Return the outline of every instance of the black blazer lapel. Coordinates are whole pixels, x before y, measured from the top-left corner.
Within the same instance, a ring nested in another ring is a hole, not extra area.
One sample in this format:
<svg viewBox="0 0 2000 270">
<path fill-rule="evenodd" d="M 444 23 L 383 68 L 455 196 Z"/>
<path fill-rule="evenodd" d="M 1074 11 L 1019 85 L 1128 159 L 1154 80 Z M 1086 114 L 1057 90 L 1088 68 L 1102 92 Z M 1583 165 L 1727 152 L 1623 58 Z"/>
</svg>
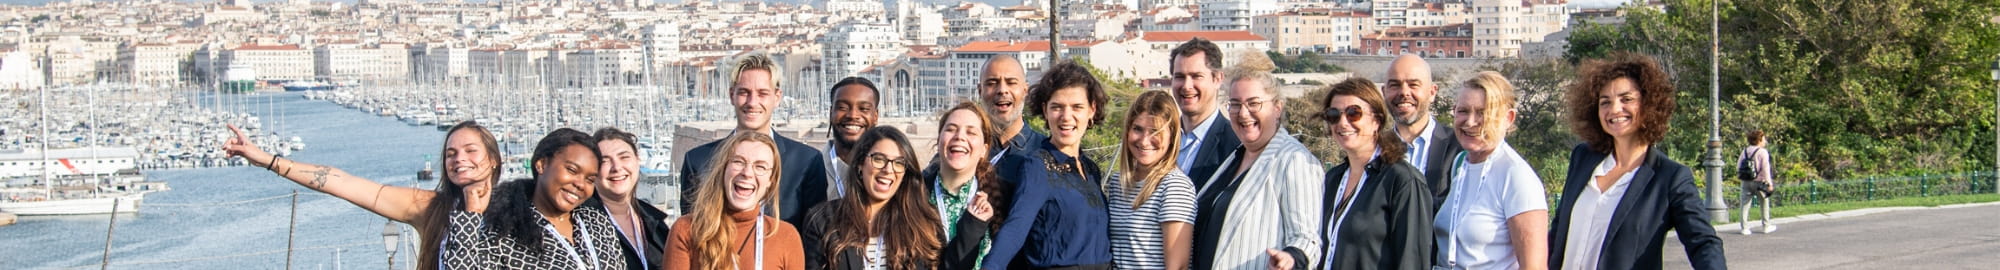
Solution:
<svg viewBox="0 0 2000 270">
<path fill-rule="evenodd" d="M 1641 210 L 1635 208 L 1653 192 L 1653 178 L 1657 172 L 1654 160 L 1658 158 L 1665 158 L 1653 150 L 1649 150 L 1637 168 L 1632 172 L 1633 176 L 1620 198 L 1607 227 L 1607 233 L 1601 249 L 1609 249 L 1622 243 L 1619 237 L 1621 232 L 1627 227 L 1627 223 L 1632 222 L 1635 211 L 1639 213 L 1655 212 L 1656 209 Z M 1608 251 L 1600 254 L 1599 269 L 1609 269 L 1610 258 L 1617 255 Z M 1662 207 L 1665 205 L 1647 205 L 1651 207 Z M 1638 248 L 1634 247 L 1616 247 L 1619 248 Z M 1610 155 L 1605 158 L 1614 158 Z"/>
<path fill-rule="evenodd" d="M 1241 145 L 1240 139 L 1236 137 L 1230 127 L 1233 123 L 1227 118 L 1223 118 L 1218 115 L 1214 123 L 1205 131 L 1197 153 L 1191 169 L 1187 172 L 1197 188 L 1202 186 L 1227 164 L 1222 164 L 1227 157 L 1233 150 Z"/>
<path fill-rule="evenodd" d="M 1550 268 L 1560 268 L 1565 251 L 1568 237 L 1567 233 L 1573 218 L 1571 214 L 1576 198 L 1580 196 L 1584 189 L 1588 187 L 1587 182 L 1593 180 L 1591 176 L 1597 163 L 1602 162 L 1605 156 L 1589 149 L 1586 144 L 1576 146 L 1572 151 L 1569 166 L 1563 192 L 1559 198 L 1556 210 L 1552 215 L 1549 246 L 1550 252 L 1549 257 Z"/>
</svg>

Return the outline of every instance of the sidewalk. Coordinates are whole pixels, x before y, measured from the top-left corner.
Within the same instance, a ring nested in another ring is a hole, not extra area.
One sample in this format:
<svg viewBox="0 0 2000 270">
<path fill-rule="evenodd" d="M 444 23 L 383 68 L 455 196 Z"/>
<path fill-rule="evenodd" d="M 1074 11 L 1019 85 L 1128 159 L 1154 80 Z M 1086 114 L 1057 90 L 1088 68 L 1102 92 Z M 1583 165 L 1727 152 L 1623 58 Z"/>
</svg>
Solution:
<svg viewBox="0 0 2000 270">
<path fill-rule="evenodd" d="M 1991 202 L 1930 207 L 1897 207 L 1862 209 L 1771 220 L 1780 227 L 1775 233 L 1764 234 L 1753 220 L 1751 229 L 1760 232 L 1752 235 L 1741 235 L 1736 223 L 1716 225 L 1717 232 L 1723 240 L 1728 264 L 1732 269 L 1990 269 L 2000 262 L 2000 233 L 2000 202 Z M 1684 250 L 1670 232 L 1663 250 L 1663 263 L 1666 269 L 1689 269 Z"/>
</svg>

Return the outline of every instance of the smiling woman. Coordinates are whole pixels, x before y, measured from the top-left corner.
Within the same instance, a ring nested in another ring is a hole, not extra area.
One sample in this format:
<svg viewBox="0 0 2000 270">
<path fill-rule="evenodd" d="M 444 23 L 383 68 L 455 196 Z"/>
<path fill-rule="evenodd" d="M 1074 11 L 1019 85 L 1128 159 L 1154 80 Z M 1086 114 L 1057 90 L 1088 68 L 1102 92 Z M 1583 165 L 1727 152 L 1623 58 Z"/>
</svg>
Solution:
<svg viewBox="0 0 2000 270">
<path fill-rule="evenodd" d="M 594 195 L 600 163 L 596 142 L 590 135 L 572 129 L 564 128 L 551 132 L 538 142 L 532 157 L 534 179 L 510 181 L 495 187 L 494 203 L 484 215 L 454 210 L 444 257 L 447 269 L 621 269 L 626 267 L 624 254 L 620 252 L 616 230 L 603 210 L 583 204 Z"/>
</svg>

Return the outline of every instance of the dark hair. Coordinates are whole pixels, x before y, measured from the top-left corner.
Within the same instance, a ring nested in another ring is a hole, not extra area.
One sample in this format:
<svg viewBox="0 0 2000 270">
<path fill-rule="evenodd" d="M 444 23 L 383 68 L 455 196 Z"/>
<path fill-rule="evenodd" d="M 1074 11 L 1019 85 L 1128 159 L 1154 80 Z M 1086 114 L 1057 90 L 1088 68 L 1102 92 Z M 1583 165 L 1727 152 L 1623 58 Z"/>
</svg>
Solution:
<svg viewBox="0 0 2000 270">
<path fill-rule="evenodd" d="M 437 171 L 446 176 L 443 181 L 438 181 L 438 186 L 433 189 L 436 194 L 425 207 L 422 215 L 417 219 L 425 221 L 416 228 L 419 232 L 419 237 L 421 241 L 419 253 L 419 269 L 438 269 L 437 265 L 441 241 L 446 233 L 450 212 L 463 205 L 463 187 L 449 180 L 454 173 L 451 169 L 443 167 L 445 162 L 438 162 L 440 167 Z M 498 150 L 497 141 L 486 128 L 471 120 L 467 120 L 454 125 L 446 133 L 445 146 L 440 151 L 439 158 L 445 158 L 449 152 L 450 135 L 463 131 L 476 132 L 485 151 L 488 162 L 494 163 L 486 181 L 497 182 L 501 175 L 501 168 L 505 162 Z"/>
<path fill-rule="evenodd" d="M 623 131 L 614 127 L 605 127 L 597 130 L 591 136 L 594 140 L 600 143 L 606 141 L 615 140 L 623 142 L 635 150 L 639 148 L 636 144 L 636 136 L 631 133 Z"/>
<path fill-rule="evenodd" d="M 1565 95 L 1571 130 L 1594 151 L 1609 153 L 1615 145 L 1615 138 L 1604 131 L 1597 113 L 1598 107 L 1597 97 L 1601 90 L 1617 79 L 1627 79 L 1632 81 L 1641 97 L 1640 103 L 1641 109 L 1637 114 L 1635 136 L 1643 144 L 1651 144 L 1662 140 L 1669 129 L 1669 122 L 1675 110 L 1675 91 L 1669 77 L 1652 57 L 1630 52 L 1615 52 L 1606 59 L 1593 59 L 1585 62 L 1579 73 L 1577 81 L 1568 88 Z"/>
<path fill-rule="evenodd" d="M 860 85 L 868 88 L 871 92 L 873 98 L 876 102 L 880 103 L 880 97 L 879 88 L 871 81 L 865 78 L 859 77 L 846 77 L 834 84 L 829 90 L 829 100 L 832 100 L 832 97 L 838 96 L 840 89 L 846 86 L 853 85 Z"/>
<path fill-rule="evenodd" d="M 1396 133 L 1396 122 L 1387 115 L 1388 108 L 1380 92 L 1372 81 L 1361 77 L 1354 77 L 1325 88 L 1328 93 L 1325 98 L 1319 102 L 1323 112 L 1333 110 L 1332 105 L 1334 98 L 1341 96 L 1352 96 L 1360 99 L 1365 103 L 1370 116 L 1381 123 L 1375 135 L 1376 139 L 1375 146 L 1381 154 L 1376 160 L 1403 160 L 1406 153 L 1406 145 Z M 1321 120 L 1331 122 L 1332 119 L 1325 118 L 1323 113 L 1318 115 Z M 1328 128 L 1329 132 L 1334 129 L 1330 123 Z"/>
<path fill-rule="evenodd" d="M 1747 144 L 1757 144 L 1765 138 L 1766 134 L 1763 130 L 1752 130 L 1746 134 Z"/>
<path fill-rule="evenodd" d="M 541 219 L 540 214 L 530 207 L 543 176 L 539 166 L 530 166 L 534 178 L 513 180 L 496 185 L 492 196 L 495 200 L 488 212 L 485 221 L 495 232 L 513 239 L 515 243 L 529 250 L 538 250 L 547 248 L 539 244 L 544 236 L 543 231 L 536 221 Z M 532 163 L 539 163 L 552 158 L 558 153 L 571 146 L 580 146 L 588 150 L 591 156 L 590 161 L 598 161 L 599 152 L 594 138 L 588 134 L 569 128 L 560 128 L 544 136 L 536 145 L 531 159 Z"/>
<path fill-rule="evenodd" d="M 991 226 L 990 230 L 997 231 L 999 226 L 1006 217 L 1006 210 L 1011 202 L 1006 196 L 1012 189 L 1001 181 L 995 169 L 995 163 L 983 162 L 976 162 L 973 177 L 979 183 L 975 192 L 985 192 L 987 199 L 995 210 L 992 216 L 987 222 Z M 977 116 L 981 122 L 982 142 L 986 145 L 988 152 L 1001 145 L 998 127 L 994 123 L 991 115 L 976 103 L 969 101 L 961 101 L 956 105 L 944 111 L 939 115 L 938 125 L 940 135 L 945 124 L 953 113 L 962 110 L 971 112 Z M 924 170 L 930 172 L 937 172 L 945 169 L 941 168 L 942 158 L 934 157 L 929 165 L 935 168 Z M 947 143 L 939 140 L 940 145 Z M 925 180 L 932 180 L 929 176 Z"/>
<path fill-rule="evenodd" d="M 1191 56 L 1197 53 L 1202 54 L 1207 66 L 1212 70 L 1220 73 L 1222 64 L 1222 53 L 1219 47 L 1214 43 L 1204 38 L 1196 37 L 1183 43 L 1170 50 L 1170 70 L 1174 67 L 1173 60 L 1183 57 Z"/>
<path fill-rule="evenodd" d="M 1089 70 L 1073 61 L 1066 60 L 1050 68 L 1035 84 L 1030 87 L 1028 95 L 1028 112 L 1045 118 L 1044 107 L 1058 90 L 1069 88 L 1083 88 L 1093 110 L 1093 114 L 1088 122 L 1093 127 L 1099 125 L 1105 117 L 1102 108 L 1108 99 L 1103 85 L 1091 74 Z"/>
<path fill-rule="evenodd" d="M 866 187 L 871 180 L 861 179 L 861 173 L 869 168 L 869 151 L 848 151 L 846 162 L 849 169 L 842 173 L 846 197 L 830 202 L 826 207 L 817 207 L 812 214 L 815 220 L 826 222 L 825 240 L 819 249 L 829 254 L 838 254 L 844 250 L 865 249 L 870 238 L 880 235 L 888 267 L 892 269 L 915 269 L 919 262 L 935 261 L 943 242 L 941 238 L 941 222 L 936 210 L 929 202 L 926 189 L 915 161 L 916 155 L 907 137 L 894 127 L 880 126 L 868 129 L 862 134 L 856 145 L 869 147 L 881 143 L 895 143 L 903 158 L 896 161 L 904 168 L 900 177 L 902 182 L 884 208 L 869 220 L 862 220 L 854 217 L 865 217 L 870 198 Z M 831 256 L 830 264 L 839 265 L 842 257 Z"/>
</svg>

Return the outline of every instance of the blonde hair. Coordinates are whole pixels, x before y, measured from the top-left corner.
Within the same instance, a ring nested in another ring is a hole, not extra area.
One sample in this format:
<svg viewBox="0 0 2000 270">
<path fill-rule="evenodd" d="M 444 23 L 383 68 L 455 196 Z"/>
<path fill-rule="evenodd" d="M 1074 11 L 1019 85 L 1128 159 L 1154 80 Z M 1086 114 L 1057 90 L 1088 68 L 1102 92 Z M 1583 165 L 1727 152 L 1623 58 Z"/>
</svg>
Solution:
<svg viewBox="0 0 2000 270">
<path fill-rule="evenodd" d="M 754 70 L 763 70 L 770 74 L 771 88 L 776 89 L 780 89 L 785 76 L 781 76 L 782 67 L 767 55 L 760 53 L 752 53 L 739 60 L 732 70 L 730 87 L 732 91 L 743 72 Z"/>
<path fill-rule="evenodd" d="M 1225 79 L 1222 86 L 1224 91 L 1232 91 L 1236 82 L 1247 80 L 1254 80 L 1262 84 L 1264 92 L 1275 97 L 1279 96 L 1276 91 L 1281 84 L 1272 73 L 1276 68 L 1276 64 L 1264 53 L 1257 51 L 1245 51 L 1239 55 L 1237 63 L 1224 70 L 1223 75 Z"/>
<path fill-rule="evenodd" d="M 1506 113 L 1516 109 L 1516 94 L 1514 89 L 1505 77 L 1499 73 L 1492 71 L 1484 71 L 1463 82 L 1463 91 L 1481 91 L 1484 95 L 1484 109 L 1479 113 L 1481 121 L 1479 125 L 1481 139 L 1490 142 L 1495 142 L 1511 133 L 1515 128 L 1512 123 L 1504 119 Z"/>
<path fill-rule="evenodd" d="M 772 170 L 769 176 L 770 184 L 759 205 L 767 204 L 771 206 L 770 216 L 781 216 L 779 189 L 782 177 L 782 160 L 775 155 L 778 151 L 777 145 L 770 135 L 754 132 L 739 132 L 725 139 L 718 152 L 709 162 L 707 176 L 696 187 L 695 200 L 689 213 L 692 245 L 688 248 L 693 252 L 692 268 L 707 270 L 728 270 L 733 268 L 736 254 L 727 248 L 736 239 L 731 239 L 736 233 L 730 216 L 725 209 L 729 184 L 723 183 L 729 176 L 727 166 L 732 152 L 742 143 L 757 143 L 769 147 L 774 155 L 772 161 Z"/>
<path fill-rule="evenodd" d="M 1142 165 L 1130 151 L 1122 149 L 1118 154 L 1118 163 L 1120 171 L 1125 174 L 1123 186 L 1119 187 L 1129 191 L 1136 189 L 1138 195 L 1131 205 L 1136 210 L 1149 200 L 1165 175 L 1178 168 L 1172 159 L 1179 156 L 1181 150 L 1179 146 L 1182 134 L 1180 130 L 1181 112 L 1169 93 L 1162 91 L 1147 91 L 1139 95 L 1131 104 L 1126 116 L 1123 132 L 1131 132 L 1137 120 L 1143 117 L 1154 117 L 1163 121 L 1159 123 L 1162 129 L 1158 131 L 1166 136 L 1165 145 L 1165 159 L 1158 161 L 1151 165 Z M 1122 147 L 1127 149 L 1138 146 L 1127 144 Z"/>
</svg>

